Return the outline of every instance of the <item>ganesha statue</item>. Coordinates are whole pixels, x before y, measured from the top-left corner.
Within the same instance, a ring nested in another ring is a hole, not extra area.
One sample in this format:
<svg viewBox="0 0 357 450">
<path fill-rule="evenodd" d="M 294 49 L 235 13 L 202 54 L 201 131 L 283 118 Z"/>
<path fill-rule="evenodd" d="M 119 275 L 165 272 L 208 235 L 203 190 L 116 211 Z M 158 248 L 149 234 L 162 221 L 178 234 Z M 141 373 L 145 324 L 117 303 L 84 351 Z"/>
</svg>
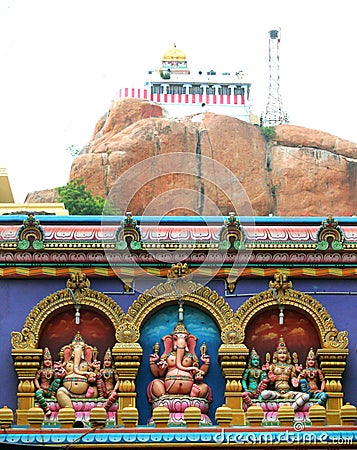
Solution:
<svg viewBox="0 0 357 450">
<path fill-rule="evenodd" d="M 62 366 L 65 374 L 62 381 L 62 385 L 57 391 L 56 396 L 58 403 L 61 408 L 68 406 L 73 408 L 72 400 L 80 397 L 89 398 L 93 398 L 98 397 L 98 392 L 96 384 L 97 374 L 99 368 L 96 359 L 96 348 L 86 344 L 78 331 L 71 344 L 62 347 L 60 352 L 63 356 Z"/>
<path fill-rule="evenodd" d="M 184 423 L 184 410 L 190 406 L 198 406 L 201 410 L 201 423 L 206 424 L 211 424 L 208 414 L 209 404 L 212 400 L 212 393 L 210 387 L 202 381 L 208 370 L 210 362 L 210 356 L 206 354 L 206 347 L 204 343 L 201 347 L 201 367 L 195 351 L 197 341 L 197 337 L 189 333 L 182 322 L 178 322 L 171 334 L 163 337 L 162 340 L 164 344 L 164 353 L 159 357 L 160 346 L 157 342 L 154 347 L 154 353 L 150 355 L 149 361 L 151 372 L 155 379 L 151 381 L 147 389 L 149 402 L 152 404 L 152 408 L 159 406 L 164 406 L 168 408 L 170 412 L 170 423 L 177 424 Z"/>
</svg>

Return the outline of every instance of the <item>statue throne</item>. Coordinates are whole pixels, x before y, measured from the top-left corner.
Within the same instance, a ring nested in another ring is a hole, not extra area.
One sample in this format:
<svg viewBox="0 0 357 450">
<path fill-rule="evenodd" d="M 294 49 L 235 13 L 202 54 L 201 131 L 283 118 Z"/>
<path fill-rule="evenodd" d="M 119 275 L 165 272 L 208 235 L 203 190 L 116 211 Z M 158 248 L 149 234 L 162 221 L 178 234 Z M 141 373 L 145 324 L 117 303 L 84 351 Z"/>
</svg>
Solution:
<svg viewBox="0 0 357 450">
<path fill-rule="evenodd" d="M 163 395 L 163 396 L 152 401 L 152 409 L 159 407 L 164 407 L 168 408 L 170 414 L 168 424 L 173 425 L 179 426 L 185 424 L 184 415 L 185 410 L 189 407 L 195 406 L 199 408 L 201 412 L 201 416 L 200 425 L 213 425 L 208 415 L 210 403 L 210 400 L 202 398 L 197 397 L 193 397 L 186 395 Z M 149 424 L 153 424 L 153 419 L 150 417 Z"/>
</svg>

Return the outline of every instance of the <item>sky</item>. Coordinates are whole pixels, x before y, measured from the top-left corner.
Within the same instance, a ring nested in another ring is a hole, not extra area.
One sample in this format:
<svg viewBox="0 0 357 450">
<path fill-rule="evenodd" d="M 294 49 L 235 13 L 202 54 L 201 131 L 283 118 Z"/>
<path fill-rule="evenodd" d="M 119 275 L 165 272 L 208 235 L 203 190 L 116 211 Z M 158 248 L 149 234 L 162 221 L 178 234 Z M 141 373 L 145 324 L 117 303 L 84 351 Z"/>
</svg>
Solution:
<svg viewBox="0 0 357 450">
<path fill-rule="evenodd" d="M 355 108 L 357 101 L 357 85 L 355 0 L 299 0 L 245 0 L 181 0 L 177 2 L 138 0 L 0 0 L 0 122 L 1 126 L 0 167 L 6 167 L 16 202 L 23 202 L 28 192 L 61 186 L 68 182 L 72 158 L 67 148 L 72 145 L 82 148 L 90 139 L 97 121 L 109 108 L 112 100 L 120 87 L 142 86 L 147 70 L 159 68 L 163 54 L 174 44 L 186 53 L 191 72 L 208 69 L 227 71 L 244 70 L 252 83 L 252 110 L 259 116 L 264 111 L 268 97 L 269 71 L 269 29 L 280 29 L 280 90 L 284 108 L 291 124 L 323 131 L 357 143 Z"/>
</svg>

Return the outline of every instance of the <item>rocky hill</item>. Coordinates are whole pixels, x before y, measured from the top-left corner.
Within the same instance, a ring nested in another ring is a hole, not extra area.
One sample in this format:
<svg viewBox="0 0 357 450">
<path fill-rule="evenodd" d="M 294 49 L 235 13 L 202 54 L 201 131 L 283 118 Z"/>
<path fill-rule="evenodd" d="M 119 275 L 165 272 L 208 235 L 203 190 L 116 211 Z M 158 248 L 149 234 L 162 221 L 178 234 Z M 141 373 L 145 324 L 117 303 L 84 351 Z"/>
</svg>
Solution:
<svg viewBox="0 0 357 450">
<path fill-rule="evenodd" d="M 178 215 L 199 213 L 207 215 L 217 215 L 217 206 L 223 215 L 234 209 L 240 216 L 249 213 L 249 207 L 254 215 L 302 216 L 306 215 L 319 216 L 348 216 L 357 214 L 357 144 L 339 138 L 324 132 L 290 125 L 280 125 L 275 128 L 275 136 L 267 141 L 260 128 L 228 116 L 205 113 L 181 119 L 168 118 L 160 106 L 144 100 L 123 99 L 114 103 L 110 112 L 98 120 L 92 137 L 81 153 L 73 162 L 70 174 L 71 181 L 82 177 L 88 189 L 95 195 L 110 197 L 121 210 L 129 210 L 134 214 L 148 214 L 152 215 L 171 214 Z M 25 201 L 55 201 L 54 189 L 30 193 Z M 176 167 L 178 162 L 173 152 L 181 152 L 187 156 L 187 165 Z M 122 177 L 126 173 L 135 174 L 135 192 L 131 178 Z M 135 165 L 152 157 L 156 157 L 147 164 Z M 239 200 L 232 199 L 232 191 L 238 192 Z M 203 163 L 213 160 L 217 161 L 217 166 Z M 226 174 L 217 170 L 223 167 L 229 169 Z"/>
</svg>

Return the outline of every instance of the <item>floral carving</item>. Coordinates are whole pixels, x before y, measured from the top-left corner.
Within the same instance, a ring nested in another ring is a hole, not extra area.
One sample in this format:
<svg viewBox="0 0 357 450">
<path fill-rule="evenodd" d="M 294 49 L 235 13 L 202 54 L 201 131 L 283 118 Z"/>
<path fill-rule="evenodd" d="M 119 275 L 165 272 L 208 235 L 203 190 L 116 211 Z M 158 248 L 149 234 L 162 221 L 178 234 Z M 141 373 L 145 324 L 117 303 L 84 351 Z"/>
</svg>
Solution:
<svg viewBox="0 0 357 450">
<path fill-rule="evenodd" d="M 244 248 L 244 244 L 246 237 L 243 229 L 241 226 L 239 219 L 236 218 L 235 213 L 229 213 L 229 218 L 225 221 L 223 226 L 220 232 L 219 239 L 219 249 L 225 249 L 231 251 L 236 251 Z"/>
<path fill-rule="evenodd" d="M 139 295 L 137 299 L 133 302 L 128 311 L 128 317 L 139 330 L 145 317 L 162 304 L 172 303 L 177 301 L 179 297 L 187 303 L 191 303 L 204 309 L 216 318 L 221 330 L 229 324 L 234 319 L 234 312 L 224 298 L 215 291 L 211 290 L 208 286 L 204 286 L 196 283 L 190 280 L 191 276 L 186 267 L 181 266 L 180 276 L 169 278 L 167 282 L 159 284 Z M 173 272 L 170 272 L 171 277 Z"/>
<path fill-rule="evenodd" d="M 122 317 L 120 321 L 120 324 L 116 332 L 116 340 L 120 343 L 134 343 L 139 341 L 140 335 L 139 329 L 131 323 L 127 317 Z"/>
<path fill-rule="evenodd" d="M 128 247 L 134 250 L 139 250 L 142 248 L 141 241 L 141 236 L 140 229 L 137 224 L 137 222 L 132 216 L 131 212 L 127 212 L 125 218 L 121 222 L 120 226 L 117 231 L 116 236 L 117 243 L 116 244 L 116 248 L 119 250 L 123 250 Z"/>
<path fill-rule="evenodd" d="M 239 327 L 238 323 L 239 322 L 235 320 L 230 323 L 223 329 L 221 333 L 221 337 L 223 344 L 232 344 L 230 345 L 242 344 L 244 340 L 244 334 L 243 330 Z"/>
<path fill-rule="evenodd" d="M 21 349 L 30 348 L 36 348 L 37 340 L 34 333 L 29 330 L 28 328 L 24 328 L 21 333 L 19 332 L 12 332 L 12 334 L 11 343 L 13 348 Z"/>
</svg>

